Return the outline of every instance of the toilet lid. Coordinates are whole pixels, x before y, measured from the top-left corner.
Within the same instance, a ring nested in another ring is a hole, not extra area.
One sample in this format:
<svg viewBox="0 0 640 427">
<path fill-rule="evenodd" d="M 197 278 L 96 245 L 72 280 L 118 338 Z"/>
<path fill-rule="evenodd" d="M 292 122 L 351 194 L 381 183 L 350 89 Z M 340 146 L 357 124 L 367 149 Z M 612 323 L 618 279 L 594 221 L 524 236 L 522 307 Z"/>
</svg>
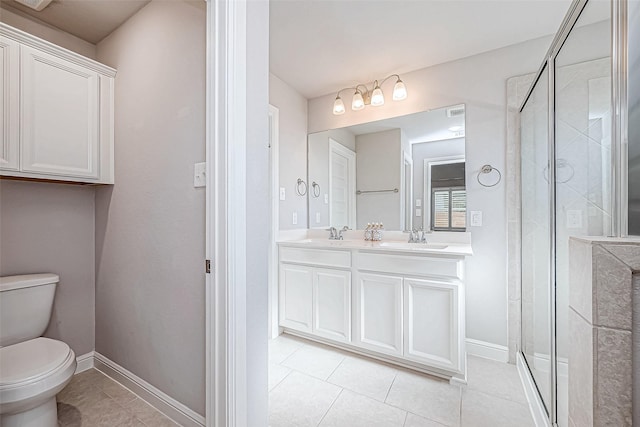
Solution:
<svg viewBox="0 0 640 427">
<path fill-rule="evenodd" d="M 31 340 L 0 348 L 0 385 L 8 385 L 22 382 L 39 377 L 57 368 L 65 362 L 69 355 L 70 349 L 66 343 L 48 338 L 40 337 Z"/>
</svg>

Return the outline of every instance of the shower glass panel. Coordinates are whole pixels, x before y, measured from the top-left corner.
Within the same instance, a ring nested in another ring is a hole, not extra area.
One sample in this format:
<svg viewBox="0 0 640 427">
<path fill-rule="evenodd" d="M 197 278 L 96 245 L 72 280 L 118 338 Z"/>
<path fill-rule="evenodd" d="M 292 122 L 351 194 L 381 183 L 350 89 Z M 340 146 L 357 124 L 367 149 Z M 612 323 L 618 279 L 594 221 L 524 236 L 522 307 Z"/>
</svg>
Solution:
<svg viewBox="0 0 640 427">
<path fill-rule="evenodd" d="M 548 181 L 549 149 L 549 123 L 548 70 L 545 69 L 538 80 L 534 89 L 521 112 L 520 123 L 522 202 L 522 352 L 531 372 L 548 413 L 551 405 L 551 374 L 549 369 L 551 344 L 550 317 L 550 244 L 550 193 Z"/>
<path fill-rule="evenodd" d="M 612 208 L 612 160 L 611 147 L 612 125 L 611 90 L 611 27 L 610 2 L 589 1 L 555 59 L 555 146 L 556 168 L 556 287 L 557 424 L 561 427 L 568 427 L 568 348 L 570 344 L 569 329 L 569 280 L 568 275 L 569 237 L 574 236 L 605 236 L 611 234 Z"/>
</svg>

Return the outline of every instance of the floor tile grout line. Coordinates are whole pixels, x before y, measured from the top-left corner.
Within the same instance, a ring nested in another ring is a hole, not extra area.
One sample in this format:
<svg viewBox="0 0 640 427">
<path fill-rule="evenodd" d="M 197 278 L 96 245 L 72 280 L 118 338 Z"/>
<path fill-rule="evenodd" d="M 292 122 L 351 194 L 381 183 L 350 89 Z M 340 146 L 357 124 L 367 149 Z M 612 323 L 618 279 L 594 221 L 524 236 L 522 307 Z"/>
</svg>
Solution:
<svg viewBox="0 0 640 427">
<path fill-rule="evenodd" d="M 285 376 L 275 385 L 274 386 L 271 390 L 268 390 L 268 394 L 272 392 L 274 390 L 281 384 L 282 384 L 285 379 L 295 370 L 288 368 L 289 370 Z"/>
<path fill-rule="evenodd" d="M 344 388 L 341 388 L 340 392 L 338 394 L 332 402 L 321 418 L 317 425 L 318 427 L 322 423 L 326 416 L 329 412 L 335 403 L 344 391 Z"/>
<path fill-rule="evenodd" d="M 406 425 L 406 424 L 408 417 L 409 412 L 407 411 L 405 411 L 405 418 L 403 423 L 403 427 L 407 426 Z"/>
<path fill-rule="evenodd" d="M 343 363 L 346 359 L 346 355 L 345 357 L 344 355 L 342 359 L 338 364 L 324 381 L 330 384 L 333 384 L 328 381 L 331 377 L 338 369 Z M 342 388 L 344 388 L 343 386 Z"/>
<path fill-rule="evenodd" d="M 281 364 L 282 366 L 286 366 L 282 364 L 285 362 L 302 348 L 303 348 L 304 345 L 302 345 L 300 346 L 294 350 L 286 357 L 277 364 Z"/>
<path fill-rule="evenodd" d="M 392 381 L 388 389 L 384 399 L 383 402 L 384 403 L 386 404 L 391 390 L 393 386 L 398 375 L 398 372 L 396 372 Z"/>
</svg>

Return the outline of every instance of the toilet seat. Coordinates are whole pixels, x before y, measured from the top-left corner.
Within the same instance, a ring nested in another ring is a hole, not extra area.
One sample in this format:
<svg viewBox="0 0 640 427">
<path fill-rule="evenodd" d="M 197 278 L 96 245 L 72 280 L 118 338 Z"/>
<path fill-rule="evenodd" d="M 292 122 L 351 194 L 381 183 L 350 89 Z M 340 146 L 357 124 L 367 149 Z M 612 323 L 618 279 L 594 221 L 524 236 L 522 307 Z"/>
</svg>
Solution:
<svg viewBox="0 0 640 427">
<path fill-rule="evenodd" d="M 0 348 L 0 413 L 11 413 L 15 411 L 21 411 L 33 401 L 44 395 L 50 395 L 55 396 L 69 381 L 75 371 L 76 364 L 75 355 L 66 343 L 48 338 L 41 337 Z"/>
</svg>

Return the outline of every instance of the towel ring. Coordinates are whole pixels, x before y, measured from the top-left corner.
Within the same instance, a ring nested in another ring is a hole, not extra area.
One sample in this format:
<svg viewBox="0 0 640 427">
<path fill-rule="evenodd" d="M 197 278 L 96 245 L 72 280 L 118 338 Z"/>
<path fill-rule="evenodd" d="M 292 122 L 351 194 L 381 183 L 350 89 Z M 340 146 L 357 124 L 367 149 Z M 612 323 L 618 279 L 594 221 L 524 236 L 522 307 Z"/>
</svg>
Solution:
<svg viewBox="0 0 640 427">
<path fill-rule="evenodd" d="M 298 178 L 296 187 L 295 188 L 296 192 L 299 196 L 303 196 L 307 194 L 307 190 L 308 188 L 306 182 L 300 178 Z"/>
<path fill-rule="evenodd" d="M 570 169 L 569 177 L 563 180 L 559 180 L 556 174 L 556 183 L 563 184 L 569 182 L 573 178 L 575 174 L 575 170 L 569 161 L 565 159 L 560 158 L 556 160 L 556 169 L 559 169 L 567 167 Z M 543 170 L 543 176 L 546 182 L 548 182 L 548 165 Z"/>
<path fill-rule="evenodd" d="M 479 184 L 485 187 L 493 187 L 497 185 L 501 180 L 502 176 L 500 171 L 496 168 L 492 167 L 493 166 L 486 164 L 488 165 L 483 165 L 481 169 L 478 173 L 477 176 L 477 180 Z M 498 176 L 496 182 L 492 184 L 486 184 L 482 182 L 480 178 L 481 174 L 489 174 L 494 171 L 497 172 Z"/>
<path fill-rule="evenodd" d="M 320 196 L 320 192 L 321 192 L 319 184 L 318 185 L 315 181 L 313 182 L 312 183 L 312 195 L 314 198 L 318 198 Z"/>
</svg>

